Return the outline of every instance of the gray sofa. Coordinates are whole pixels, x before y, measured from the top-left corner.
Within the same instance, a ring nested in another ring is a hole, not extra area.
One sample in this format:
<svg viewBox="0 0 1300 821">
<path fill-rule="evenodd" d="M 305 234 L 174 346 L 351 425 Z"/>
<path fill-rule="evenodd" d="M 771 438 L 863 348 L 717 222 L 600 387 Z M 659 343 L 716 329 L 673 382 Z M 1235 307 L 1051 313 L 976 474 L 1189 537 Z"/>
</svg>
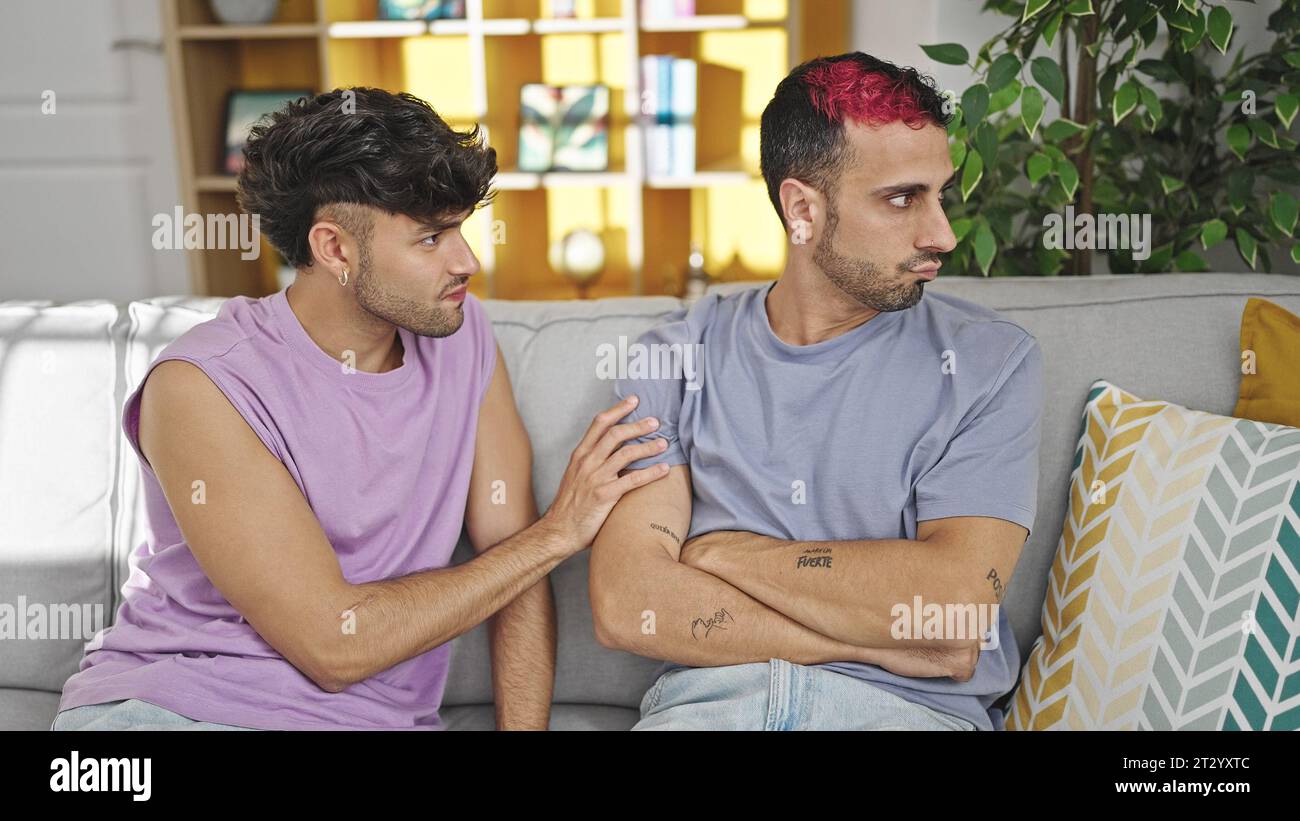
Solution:
<svg viewBox="0 0 1300 821">
<path fill-rule="evenodd" d="M 25 603 L 98 605 L 106 624 L 114 617 L 125 576 L 127 555 L 146 535 L 136 458 L 120 433 L 121 404 L 158 351 L 179 334 L 214 315 L 221 299 L 166 297 L 121 306 L 103 300 L 57 305 L 37 302 L 0 302 L 0 608 Z M 1039 635 L 1040 609 L 1066 506 L 1066 491 L 1086 388 L 1101 376 L 1142 397 L 1162 399 L 1221 414 L 1232 413 L 1239 381 L 1239 320 L 1247 297 L 1260 295 L 1300 314 L 1300 278 L 1282 275 L 1171 274 L 1047 279 L 942 278 L 928 287 L 997 309 L 1037 337 L 1045 356 L 1046 411 L 1043 424 L 1037 521 L 1004 601 L 1023 657 Z M 608 404 L 613 386 L 595 377 L 597 345 L 638 335 L 681 306 L 677 299 L 658 297 L 593 302 L 487 302 L 535 453 L 535 490 L 543 510 L 557 487 L 567 456 L 594 412 Z M 658 662 L 602 648 L 593 637 L 584 552 L 553 572 L 560 632 L 552 727 L 559 729 L 622 729 L 631 726 Z M 0 638 L 0 729 L 47 729 L 53 718 L 63 683 L 78 667 L 85 639 Z M 457 640 L 442 715 L 450 729 L 487 729 L 494 724 L 486 632 L 483 625 Z M 462 540 L 457 561 L 470 555 Z"/>
</svg>

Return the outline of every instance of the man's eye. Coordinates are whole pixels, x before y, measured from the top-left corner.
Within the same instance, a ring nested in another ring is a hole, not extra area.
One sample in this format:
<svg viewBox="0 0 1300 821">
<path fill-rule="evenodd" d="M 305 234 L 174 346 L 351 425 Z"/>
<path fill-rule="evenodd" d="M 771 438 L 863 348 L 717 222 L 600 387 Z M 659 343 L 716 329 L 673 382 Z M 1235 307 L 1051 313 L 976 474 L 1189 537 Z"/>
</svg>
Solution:
<svg viewBox="0 0 1300 821">
<path fill-rule="evenodd" d="M 436 245 L 437 240 L 440 234 L 433 234 L 420 241 L 424 244 L 431 246 Z"/>
<path fill-rule="evenodd" d="M 903 194 L 891 198 L 887 201 L 895 207 L 901 209 L 909 207 L 911 204 L 911 199 L 912 195 L 908 194 Z M 901 200 L 905 200 L 908 202 L 898 202 Z"/>
</svg>

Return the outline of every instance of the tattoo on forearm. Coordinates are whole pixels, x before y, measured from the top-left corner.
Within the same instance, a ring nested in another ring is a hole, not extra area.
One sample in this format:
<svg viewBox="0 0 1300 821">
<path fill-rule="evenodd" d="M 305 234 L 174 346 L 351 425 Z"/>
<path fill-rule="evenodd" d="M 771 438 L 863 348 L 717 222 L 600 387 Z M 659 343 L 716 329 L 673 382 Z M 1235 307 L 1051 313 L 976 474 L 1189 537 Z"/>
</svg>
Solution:
<svg viewBox="0 0 1300 821">
<path fill-rule="evenodd" d="M 720 609 L 709 619 L 696 618 L 691 625 L 691 632 L 694 639 L 698 640 L 702 637 L 706 638 L 715 629 L 724 630 L 728 629 L 728 625 L 734 624 L 734 618 L 726 609 Z"/>
<path fill-rule="evenodd" d="M 657 523 L 651 523 L 650 525 L 651 529 L 667 534 L 680 546 L 681 544 L 681 540 L 672 530 L 667 527 Z"/>
<path fill-rule="evenodd" d="M 996 568 L 991 568 L 986 578 L 991 581 L 997 601 L 1000 603 L 1005 595 L 1005 590 L 1002 582 L 998 575 Z"/>
<path fill-rule="evenodd" d="M 829 547 L 817 547 L 804 550 L 802 555 L 797 558 L 796 564 L 796 568 L 814 567 L 831 568 L 832 564 L 832 549 Z"/>
</svg>

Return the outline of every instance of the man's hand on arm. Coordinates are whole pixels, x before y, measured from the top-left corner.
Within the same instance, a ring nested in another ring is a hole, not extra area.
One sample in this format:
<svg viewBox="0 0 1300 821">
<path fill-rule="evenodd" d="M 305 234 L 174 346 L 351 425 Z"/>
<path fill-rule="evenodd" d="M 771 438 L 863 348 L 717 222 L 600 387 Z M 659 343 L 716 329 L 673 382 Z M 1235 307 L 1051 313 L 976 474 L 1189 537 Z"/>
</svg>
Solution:
<svg viewBox="0 0 1300 821">
<path fill-rule="evenodd" d="M 552 508 L 537 522 L 460 566 L 418 572 L 398 578 L 354 584 L 343 577 L 339 561 L 316 517 L 284 465 L 266 447 L 220 391 L 198 367 L 178 360 L 156 365 L 145 386 L 140 413 L 140 444 L 194 557 L 218 591 L 273 648 L 322 689 L 335 693 L 465 633 L 541 581 L 554 566 L 588 545 L 616 501 L 628 491 L 664 476 L 653 469 L 618 475 L 631 462 L 653 453 L 647 446 L 620 447 L 621 443 L 649 432 L 645 425 L 615 425 L 634 405 L 624 402 L 597 416 L 571 458 Z M 191 503 L 194 481 L 205 482 L 205 504 Z"/>
</svg>

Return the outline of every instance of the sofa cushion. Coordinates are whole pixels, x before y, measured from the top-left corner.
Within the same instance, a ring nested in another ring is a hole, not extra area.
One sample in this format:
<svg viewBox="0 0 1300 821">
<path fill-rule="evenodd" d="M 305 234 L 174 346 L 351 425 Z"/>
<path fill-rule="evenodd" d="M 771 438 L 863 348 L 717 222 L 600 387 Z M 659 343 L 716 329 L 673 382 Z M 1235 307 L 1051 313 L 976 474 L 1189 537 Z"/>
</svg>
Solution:
<svg viewBox="0 0 1300 821">
<path fill-rule="evenodd" d="M 55 718 L 61 693 L 42 690 L 11 688 L 0 688 L 0 730 L 9 731 L 48 731 Z"/>
<path fill-rule="evenodd" d="M 114 581 L 107 548 L 112 530 L 116 459 L 113 424 L 117 365 L 112 335 L 120 311 L 111 301 L 96 300 L 57 306 L 34 302 L 0 303 L 0 647 L 0 687 L 60 691 L 64 680 L 78 668 L 84 645 L 110 618 Z"/>
<path fill-rule="evenodd" d="M 1232 414 L 1236 417 L 1300 427 L 1300 317 L 1269 301 L 1252 298 L 1247 303 L 1242 315 L 1240 337 L 1240 345 L 1243 359 L 1238 401 Z"/>
<path fill-rule="evenodd" d="M 1300 628 L 1300 429 L 1189 410 L 1164 401 L 1145 401 L 1103 380 L 1091 388 L 1071 477 L 1069 511 L 1052 567 L 1042 622 L 1043 633 L 1029 656 L 1007 720 L 1007 729 L 1300 729 L 1300 659 L 1291 651 Z"/>
</svg>

